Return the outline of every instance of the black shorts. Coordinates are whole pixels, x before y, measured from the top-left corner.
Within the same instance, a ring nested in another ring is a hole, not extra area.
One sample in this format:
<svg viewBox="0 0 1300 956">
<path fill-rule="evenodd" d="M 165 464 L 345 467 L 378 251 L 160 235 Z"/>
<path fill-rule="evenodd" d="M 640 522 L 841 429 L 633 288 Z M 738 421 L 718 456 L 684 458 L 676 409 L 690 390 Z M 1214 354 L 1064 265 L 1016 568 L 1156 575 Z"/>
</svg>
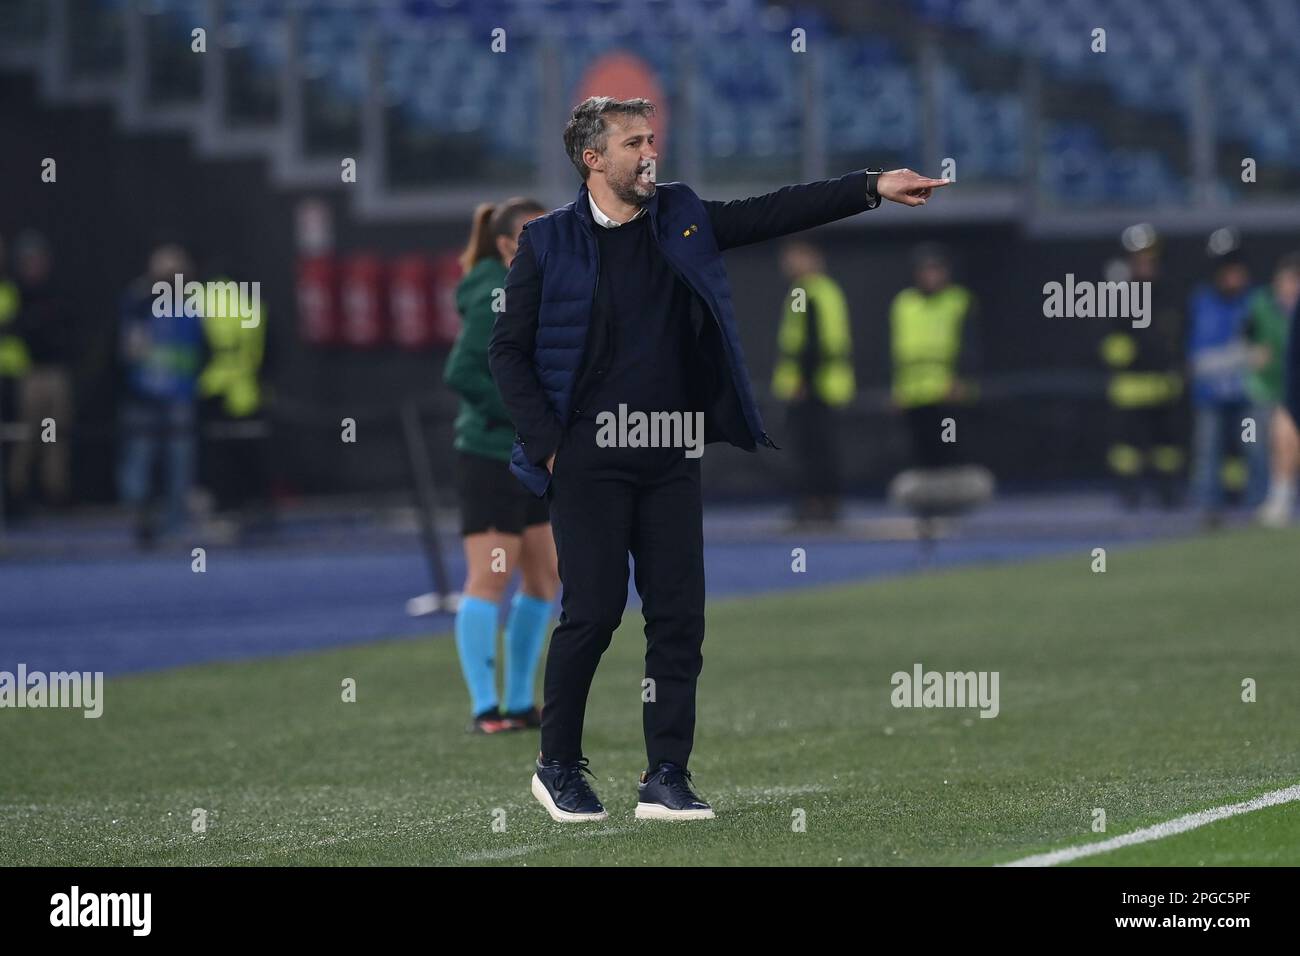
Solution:
<svg viewBox="0 0 1300 956">
<path fill-rule="evenodd" d="M 459 452 L 457 458 L 457 488 L 462 520 L 462 536 L 494 530 L 501 533 L 519 535 L 527 527 L 549 523 L 549 510 L 547 500 L 536 496 L 526 489 L 510 471 L 507 463 L 470 453 Z"/>
</svg>

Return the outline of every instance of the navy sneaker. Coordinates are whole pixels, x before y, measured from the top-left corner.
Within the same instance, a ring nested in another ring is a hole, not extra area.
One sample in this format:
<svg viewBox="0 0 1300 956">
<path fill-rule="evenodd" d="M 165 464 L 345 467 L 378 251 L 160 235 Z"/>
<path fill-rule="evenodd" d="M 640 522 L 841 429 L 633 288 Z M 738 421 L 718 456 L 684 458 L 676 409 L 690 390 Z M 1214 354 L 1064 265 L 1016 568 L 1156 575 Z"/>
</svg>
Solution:
<svg viewBox="0 0 1300 956">
<path fill-rule="evenodd" d="M 573 763 L 563 764 L 554 760 L 544 760 L 539 757 L 531 784 L 531 793 L 544 806 L 551 817 L 558 822 L 581 822 L 606 820 L 608 815 L 593 790 L 584 778 L 583 773 L 594 776 L 588 768 L 588 760 L 584 757 Z"/>
<path fill-rule="evenodd" d="M 635 813 L 636 819 L 685 820 L 714 819 L 714 814 L 710 805 L 699 799 L 690 786 L 691 773 L 685 768 L 666 761 L 651 773 L 643 772 L 638 783 L 638 803 Z"/>
</svg>

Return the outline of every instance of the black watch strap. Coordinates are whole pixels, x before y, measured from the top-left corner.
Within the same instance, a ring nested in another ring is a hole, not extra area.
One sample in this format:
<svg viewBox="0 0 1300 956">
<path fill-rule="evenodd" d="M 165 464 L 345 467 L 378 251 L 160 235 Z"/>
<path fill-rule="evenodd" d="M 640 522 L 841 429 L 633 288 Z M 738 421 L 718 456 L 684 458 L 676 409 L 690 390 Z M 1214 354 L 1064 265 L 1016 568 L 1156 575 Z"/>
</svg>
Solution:
<svg viewBox="0 0 1300 956">
<path fill-rule="evenodd" d="M 881 198 L 879 194 L 877 186 L 878 182 L 878 178 L 884 170 L 876 168 L 866 169 L 868 203 L 867 210 L 878 208 L 881 202 Z"/>
</svg>

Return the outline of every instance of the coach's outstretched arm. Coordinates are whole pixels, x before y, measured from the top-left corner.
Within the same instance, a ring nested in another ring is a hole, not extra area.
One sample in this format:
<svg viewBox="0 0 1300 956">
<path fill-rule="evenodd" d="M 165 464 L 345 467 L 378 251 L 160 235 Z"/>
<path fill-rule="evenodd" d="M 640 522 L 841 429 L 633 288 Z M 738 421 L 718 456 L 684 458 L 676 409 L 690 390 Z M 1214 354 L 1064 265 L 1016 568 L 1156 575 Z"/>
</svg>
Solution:
<svg viewBox="0 0 1300 956">
<path fill-rule="evenodd" d="M 765 195 L 727 202 L 704 201 L 720 250 L 757 242 L 808 229 L 854 215 L 870 208 L 866 170 L 850 173 L 837 179 L 787 186 Z M 881 198 L 909 206 L 924 205 L 934 189 L 948 184 L 948 180 L 927 178 L 906 168 L 878 174 L 877 191 Z"/>
<path fill-rule="evenodd" d="M 533 361 L 540 297 L 540 279 L 526 226 L 520 236 L 517 252 L 510 267 L 506 281 L 503 310 L 496 319 L 489 347 L 489 368 L 522 443 L 524 453 L 532 464 L 545 463 L 560 444 L 561 426 L 536 374 Z"/>
</svg>

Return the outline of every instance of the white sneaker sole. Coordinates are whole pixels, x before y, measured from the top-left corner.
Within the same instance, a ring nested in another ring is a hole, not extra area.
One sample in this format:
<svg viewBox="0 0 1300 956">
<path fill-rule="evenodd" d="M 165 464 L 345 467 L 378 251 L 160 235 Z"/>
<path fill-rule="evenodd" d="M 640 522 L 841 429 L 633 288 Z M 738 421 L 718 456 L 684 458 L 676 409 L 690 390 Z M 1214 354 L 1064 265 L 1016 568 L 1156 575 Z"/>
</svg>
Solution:
<svg viewBox="0 0 1300 956">
<path fill-rule="evenodd" d="M 638 803 L 635 813 L 635 819 L 652 820 L 674 820 L 681 821 L 715 819 L 713 809 L 675 810 L 659 804 L 647 803 Z"/>
<path fill-rule="evenodd" d="M 596 814 L 584 813 L 574 813 L 560 809 L 554 802 L 549 792 L 535 773 L 531 782 L 531 793 L 547 811 L 551 818 L 558 822 L 571 823 L 593 822 L 606 820 L 608 816 L 607 812 L 603 810 Z"/>
</svg>

